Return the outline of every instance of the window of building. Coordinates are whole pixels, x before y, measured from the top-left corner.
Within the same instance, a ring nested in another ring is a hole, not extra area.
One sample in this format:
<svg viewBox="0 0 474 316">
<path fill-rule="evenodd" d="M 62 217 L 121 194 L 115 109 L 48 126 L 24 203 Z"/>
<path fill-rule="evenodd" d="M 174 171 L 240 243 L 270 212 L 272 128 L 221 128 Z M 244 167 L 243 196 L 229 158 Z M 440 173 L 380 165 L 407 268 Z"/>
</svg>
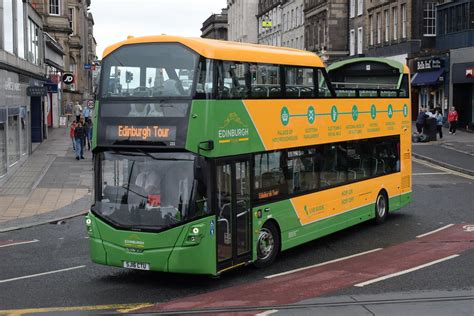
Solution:
<svg viewBox="0 0 474 316">
<path fill-rule="evenodd" d="M 70 64 L 69 67 L 69 72 L 73 74 L 74 74 L 75 78 L 76 78 L 74 83 L 73 83 L 68 86 L 69 90 L 74 91 L 76 90 L 76 86 L 78 78 L 77 73 L 77 65 L 73 59 L 71 58 Z"/>
<path fill-rule="evenodd" d="M 397 7 L 393 7 L 392 9 L 393 23 L 393 40 L 397 40 L 398 38 L 398 9 Z"/>
<path fill-rule="evenodd" d="M 283 14 L 283 31 L 287 31 L 286 30 L 285 26 L 286 14 Z"/>
<path fill-rule="evenodd" d="M 358 28 L 357 41 L 357 54 L 363 54 L 363 28 L 361 27 Z"/>
<path fill-rule="evenodd" d="M 69 27 L 72 31 L 74 35 L 76 33 L 75 26 L 75 8 L 73 7 L 69 7 L 68 10 L 68 15 Z"/>
<path fill-rule="evenodd" d="M 49 0 L 49 14 L 52 15 L 60 15 L 60 0 Z"/>
<path fill-rule="evenodd" d="M 436 3 L 434 2 L 428 2 L 425 4 L 424 15 L 424 36 L 436 36 Z M 462 18 L 460 17 L 457 19 L 458 23 L 462 23 Z M 458 8 L 461 9 L 461 7 Z"/>
<path fill-rule="evenodd" d="M 363 14 L 363 10 L 364 0 L 358 0 L 358 10 L 357 15 L 359 15 L 359 16 Z"/>
<path fill-rule="evenodd" d="M 402 4 L 401 6 L 402 16 L 402 37 L 403 39 L 407 38 L 407 9 L 406 4 Z"/>
<path fill-rule="evenodd" d="M 24 32 L 25 28 L 24 19 L 24 2 L 22 1 L 17 1 L 16 4 L 17 18 L 16 16 L 17 28 L 17 46 L 18 57 L 22 58 L 23 60 L 25 57 L 25 36 Z"/>
<path fill-rule="evenodd" d="M 27 29 L 28 34 L 27 45 L 28 43 L 27 52 L 27 60 L 32 63 L 38 65 L 40 65 L 39 47 L 39 34 L 40 30 L 38 26 L 30 19 L 28 21 L 28 31 Z"/>
<path fill-rule="evenodd" d="M 350 31 L 350 56 L 356 55 L 355 54 L 355 31 L 356 30 L 352 29 Z"/>
<path fill-rule="evenodd" d="M 369 40 L 370 46 L 373 46 L 374 44 L 374 19 L 373 15 L 370 15 L 369 18 L 369 33 L 370 31 Z"/>
<path fill-rule="evenodd" d="M 380 12 L 376 14 L 376 30 L 377 44 L 380 44 L 381 42 L 381 35 L 382 29 L 381 16 Z"/>
<path fill-rule="evenodd" d="M 11 0 L 6 0 L 8 1 L 3 1 L 3 21 L 4 19 L 3 28 L 4 46 L 4 50 L 8 52 L 13 54 L 14 52 L 14 43 L 13 12 L 13 8 L 12 4 L 13 4 Z"/>
<path fill-rule="evenodd" d="M 385 38 L 384 36 L 385 42 L 388 42 L 390 38 L 390 19 L 389 10 L 385 10 L 384 12 L 385 26 Z"/>
<path fill-rule="evenodd" d="M 294 11 L 292 8 L 291 13 L 291 19 L 290 24 L 291 22 L 290 27 L 291 29 L 294 28 L 294 21 L 295 23 L 294 18 Z"/>
<path fill-rule="evenodd" d="M 295 22 L 297 28 L 299 25 L 300 18 L 299 17 L 299 9 L 297 6 L 295 13 L 295 19 L 296 21 Z"/>
<path fill-rule="evenodd" d="M 355 11 L 356 7 L 355 6 L 355 1 L 357 0 L 350 0 L 350 18 L 354 18 L 355 16 Z"/>
</svg>

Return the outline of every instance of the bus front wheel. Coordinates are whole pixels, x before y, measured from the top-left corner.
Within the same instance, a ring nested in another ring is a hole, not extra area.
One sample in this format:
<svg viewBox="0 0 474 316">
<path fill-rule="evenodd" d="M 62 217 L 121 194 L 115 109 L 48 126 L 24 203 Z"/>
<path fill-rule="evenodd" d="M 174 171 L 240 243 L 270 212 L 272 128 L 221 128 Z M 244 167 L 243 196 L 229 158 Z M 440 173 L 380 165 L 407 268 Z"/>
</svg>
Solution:
<svg viewBox="0 0 474 316">
<path fill-rule="evenodd" d="M 376 224 L 380 224 L 384 222 L 388 214 L 388 200 L 387 195 L 385 191 L 381 191 L 378 195 L 376 200 L 375 207 L 375 222 Z"/>
<path fill-rule="evenodd" d="M 266 267 L 272 264 L 276 258 L 280 248 L 280 236 L 278 230 L 276 226 L 273 222 L 267 222 L 261 229 L 259 235 L 257 245 L 257 259 L 254 264 L 256 267 L 261 268 Z"/>
</svg>

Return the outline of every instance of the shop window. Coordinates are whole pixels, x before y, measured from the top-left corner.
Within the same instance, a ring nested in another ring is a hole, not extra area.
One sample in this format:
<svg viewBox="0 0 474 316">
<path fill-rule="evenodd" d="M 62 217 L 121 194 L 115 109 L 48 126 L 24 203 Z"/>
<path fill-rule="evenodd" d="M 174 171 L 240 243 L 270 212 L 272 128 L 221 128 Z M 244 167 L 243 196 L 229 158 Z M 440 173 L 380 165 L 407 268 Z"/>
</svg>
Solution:
<svg viewBox="0 0 474 316">
<path fill-rule="evenodd" d="M 7 166 L 6 137 L 6 110 L 4 109 L 0 109 L 0 177 L 4 176 L 6 174 L 7 170 Z"/>
<path fill-rule="evenodd" d="M 21 145 L 21 154 L 22 156 L 27 154 L 28 152 L 28 125 L 29 127 L 28 120 L 28 115 L 26 106 L 21 106 L 20 109 L 20 125 Z"/>
<path fill-rule="evenodd" d="M 20 135 L 19 112 L 19 108 L 9 108 L 8 111 L 8 134 L 7 132 L 8 140 L 7 150 L 8 156 L 8 161 L 10 167 L 17 163 L 20 158 Z"/>
</svg>

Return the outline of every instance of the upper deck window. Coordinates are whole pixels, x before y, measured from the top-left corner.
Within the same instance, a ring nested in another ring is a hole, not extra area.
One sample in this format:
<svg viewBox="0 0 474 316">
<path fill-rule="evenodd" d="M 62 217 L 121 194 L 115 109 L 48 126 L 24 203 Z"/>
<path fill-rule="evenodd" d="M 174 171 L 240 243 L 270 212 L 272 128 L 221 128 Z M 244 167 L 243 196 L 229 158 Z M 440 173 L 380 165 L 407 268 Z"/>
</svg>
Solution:
<svg viewBox="0 0 474 316">
<path fill-rule="evenodd" d="M 101 98 L 124 98 L 128 97 L 137 98 L 165 98 L 190 97 L 191 95 L 198 55 L 181 45 L 176 43 L 155 43 L 151 44 L 143 44 L 127 45 L 120 48 L 105 58 L 101 86 Z"/>
</svg>

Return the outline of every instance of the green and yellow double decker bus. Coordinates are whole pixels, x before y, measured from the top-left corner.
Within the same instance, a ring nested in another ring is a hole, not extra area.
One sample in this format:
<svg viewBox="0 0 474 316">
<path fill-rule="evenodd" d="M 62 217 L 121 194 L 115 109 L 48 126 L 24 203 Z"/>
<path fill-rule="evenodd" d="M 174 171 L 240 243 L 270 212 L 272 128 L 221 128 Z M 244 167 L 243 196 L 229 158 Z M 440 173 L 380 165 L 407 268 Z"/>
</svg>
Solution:
<svg viewBox="0 0 474 316">
<path fill-rule="evenodd" d="M 411 131 L 409 86 L 401 85 L 395 89 L 375 88 L 375 92 L 363 96 L 357 88 L 354 95 L 342 93 L 331 85 L 326 69 L 318 56 L 313 53 L 291 49 L 202 39 L 165 36 L 153 36 L 128 39 L 106 49 L 103 56 L 100 86 L 97 98 L 93 145 L 94 161 L 94 202 L 86 218 L 92 261 L 100 264 L 136 269 L 181 273 L 217 275 L 229 269 L 251 263 L 262 268 L 272 263 L 279 252 L 368 220 L 383 222 L 388 213 L 399 209 L 411 200 Z M 365 63 L 382 68 L 381 74 L 393 74 L 408 84 L 408 69 L 404 66 L 374 60 Z"/>
</svg>

